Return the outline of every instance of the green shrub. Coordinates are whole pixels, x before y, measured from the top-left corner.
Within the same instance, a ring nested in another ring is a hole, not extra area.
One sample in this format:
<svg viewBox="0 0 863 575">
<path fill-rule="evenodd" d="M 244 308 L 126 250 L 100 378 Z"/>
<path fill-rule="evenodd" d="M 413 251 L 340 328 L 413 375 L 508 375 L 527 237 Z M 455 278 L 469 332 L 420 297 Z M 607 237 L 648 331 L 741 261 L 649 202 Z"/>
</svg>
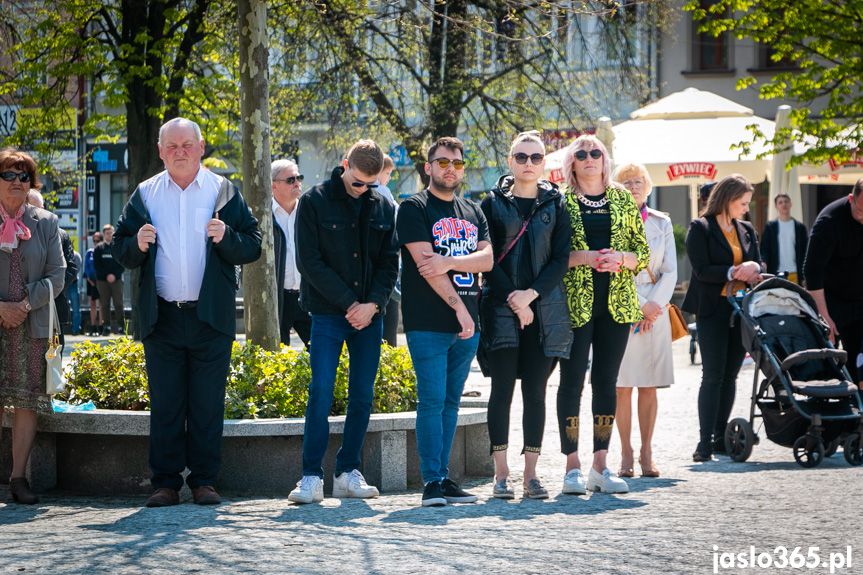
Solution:
<svg viewBox="0 0 863 575">
<path fill-rule="evenodd" d="M 270 352 L 253 345 L 242 345 L 235 342 L 232 351 L 228 384 L 226 388 L 225 419 L 245 419 L 291 417 L 304 417 L 311 375 L 308 352 L 283 347 L 282 352 Z M 97 407 L 106 409 L 149 410 L 149 402 L 143 345 L 123 336 L 102 346 L 89 342 L 80 343 L 72 353 L 72 360 L 66 370 L 69 387 L 67 394 L 58 398 L 76 404 L 92 400 Z M 384 343 L 381 349 L 381 359 L 376 381 L 372 412 L 389 413 L 415 410 L 417 404 L 416 379 L 407 347 L 391 347 Z M 344 348 L 338 368 L 331 415 L 344 415 L 347 407 L 348 357 Z"/>
<path fill-rule="evenodd" d="M 675 242 L 676 254 L 679 259 L 686 255 L 686 251 L 685 241 L 687 233 L 687 229 L 680 224 L 673 224 L 673 234 Z"/>
</svg>

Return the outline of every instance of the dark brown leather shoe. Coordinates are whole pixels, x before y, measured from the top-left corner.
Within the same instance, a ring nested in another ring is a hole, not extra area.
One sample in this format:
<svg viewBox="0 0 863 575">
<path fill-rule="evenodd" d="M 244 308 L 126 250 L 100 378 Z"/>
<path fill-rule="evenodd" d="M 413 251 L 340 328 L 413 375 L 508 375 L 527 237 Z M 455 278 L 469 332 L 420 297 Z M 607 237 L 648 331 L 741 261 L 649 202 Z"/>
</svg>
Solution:
<svg viewBox="0 0 863 575">
<path fill-rule="evenodd" d="M 221 503 L 221 499 L 212 486 L 201 486 L 191 490 L 192 491 L 194 503 L 200 505 L 217 505 Z"/>
<path fill-rule="evenodd" d="M 145 506 L 148 507 L 163 507 L 177 505 L 179 502 L 179 495 L 178 491 L 168 488 L 158 488 L 147 500 Z"/>
<path fill-rule="evenodd" d="M 39 502 L 39 499 L 31 489 L 26 478 L 10 478 L 10 491 L 15 501 L 24 504 L 35 504 Z"/>
</svg>

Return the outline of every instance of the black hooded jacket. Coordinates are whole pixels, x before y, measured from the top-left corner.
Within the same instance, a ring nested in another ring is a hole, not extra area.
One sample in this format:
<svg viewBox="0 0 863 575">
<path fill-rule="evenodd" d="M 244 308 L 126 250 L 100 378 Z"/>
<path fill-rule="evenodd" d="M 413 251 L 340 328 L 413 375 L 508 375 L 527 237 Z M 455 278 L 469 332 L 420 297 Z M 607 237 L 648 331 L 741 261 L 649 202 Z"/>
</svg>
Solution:
<svg viewBox="0 0 863 575">
<path fill-rule="evenodd" d="M 539 322 L 544 352 L 547 357 L 569 357 L 572 343 L 572 332 L 562 280 L 568 268 L 571 233 L 570 220 L 563 196 L 555 184 L 544 180 L 538 181 L 539 189 L 533 213 L 524 233 L 500 261 L 501 256 L 517 237 L 526 219 L 521 213 L 511 192 L 513 176 L 503 176 L 482 201 L 481 207 L 487 219 L 496 263 L 491 271 L 483 274 L 483 293 L 480 312 L 482 328 L 481 337 L 487 350 L 518 347 L 521 330 L 517 316 L 506 304 L 507 296 L 514 290 L 536 289 L 540 296 L 533 305 L 535 320 Z M 524 257 L 530 257 L 530 274 L 525 276 L 525 266 L 519 264 Z"/>
</svg>

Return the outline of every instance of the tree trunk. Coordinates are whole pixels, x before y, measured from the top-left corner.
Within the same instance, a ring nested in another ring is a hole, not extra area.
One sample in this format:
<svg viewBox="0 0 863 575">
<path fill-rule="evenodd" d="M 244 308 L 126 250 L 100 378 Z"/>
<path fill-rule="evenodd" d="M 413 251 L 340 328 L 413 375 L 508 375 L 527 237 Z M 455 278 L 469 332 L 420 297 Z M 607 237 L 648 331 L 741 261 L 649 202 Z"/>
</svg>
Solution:
<svg viewBox="0 0 863 575">
<path fill-rule="evenodd" d="M 242 166 L 245 198 L 259 224 L 262 235 L 262 257 L 256 262 L 244 267 L 243 282 L 247 341 L 272 351 L 280 349 L 276 267 L 274 257 L 270 139 L 270 126 L 268 106 L 269 92 L 267 9 L 265 0 L 238 0 L 238 17 L 240 64 L 241 121 L 243 157 Z"/>
</svg>

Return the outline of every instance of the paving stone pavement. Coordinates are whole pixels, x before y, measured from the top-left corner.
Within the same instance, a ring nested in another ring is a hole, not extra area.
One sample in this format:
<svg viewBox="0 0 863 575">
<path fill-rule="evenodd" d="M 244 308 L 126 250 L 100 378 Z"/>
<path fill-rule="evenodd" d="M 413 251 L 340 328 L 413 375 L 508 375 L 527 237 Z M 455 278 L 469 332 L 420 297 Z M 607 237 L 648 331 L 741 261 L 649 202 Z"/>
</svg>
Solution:
<svg viewBox="0 0 863 575">
<path fill-rule="evenodd" d="M 784 569 L 792 572 L 829 573 L 828 554 L 851 552 L 852 565 L 833 569 L 837 573 L 863 573 L 863 468 L 850 468 L 840 452 L 812 470 L 796 465 L 790 450 L 762 440 L 747 463 L 734 463 L 724 457 L 700 465 L 691 462 L 697 438 L 696 402 L 701 368 L 688 363 L 688 337 L 674 344 L 676 384 L 659 392 L 659 410 L 654 443 L 654 459 L 662 474 L 658 479 L 631 478 L 629 494 L 572 496 L 560 493 L 565 460 L 558 450 L 555 401 L 557 374 L 549 381 L 545 443 L 538 470 L 551 496 L 547 501 L 522 500 L 504 501 L 491 498 L 491 478 L 478 479 L 465 486 L 480 496 L 478 503 L 422 509 L 418 492 L 388 494 L 373 500 L 326 499 L 320 504 L 297 506 L 288 502 L 284 492 L 265 497 L 226 497 L 221 507 L 198 507 L 187 501 L 173 508 L 142 509 L 143 498 L 95 498 L 56 493 L 43 496 L 40 505 L 24 506 L 13 503 L 7 490 L 0 490 L 0 573 L 83 574 L 266 573 L 504 573 L 508 574 L 583 573 L 637 574 L 717 572 L 762 572 L 769 569 L 720 566 L 720 553 L 768 553 L 780 564 L 783 546 L 789 557 L 797 546 L 805 557 L 814 546 L 824 565 Z M 520 488 L 521 402 L 517 390 L 511 422 L 510 466 Z M 753 366 L 742 368 L 733 416 L 747 415 Z M 488 397 L 489 383 L 474 369 L 466 387 Z M 580 454 L 586 474 L 590 460 L 590 425 L 582 433 Z M 615 471 L 619 462 L 619 442 L 615 432 L 608 463 Z M 581 415 L 590 418 L 590 389 L 586 386 Z"/>
</svg>

